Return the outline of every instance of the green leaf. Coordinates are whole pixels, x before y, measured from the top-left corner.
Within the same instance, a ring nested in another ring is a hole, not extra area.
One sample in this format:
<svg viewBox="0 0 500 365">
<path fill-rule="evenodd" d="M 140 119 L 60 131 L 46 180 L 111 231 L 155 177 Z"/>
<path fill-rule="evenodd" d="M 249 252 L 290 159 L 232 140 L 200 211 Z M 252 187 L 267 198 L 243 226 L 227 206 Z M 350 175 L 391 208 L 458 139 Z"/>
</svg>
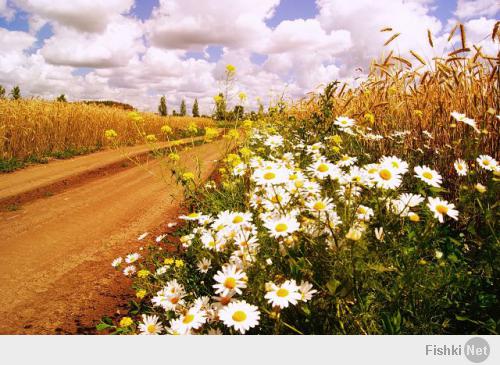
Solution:
<svg viewBox="0 0 500 365">
<path fill-rule="evenodd" d="M 96 327 L 97 331 L 102 331 L 109 328 L 110 328 L 114 327 L 105 323 L 99 323 Z"/>
<path fill-rule="evenodd" d="M 334 278 L 332 278 L 326 285 L 327 288 L 331 295 L 335 295 L 336 292 L 338 287 L 340 286 L 341 282 Z"/>
</svg>

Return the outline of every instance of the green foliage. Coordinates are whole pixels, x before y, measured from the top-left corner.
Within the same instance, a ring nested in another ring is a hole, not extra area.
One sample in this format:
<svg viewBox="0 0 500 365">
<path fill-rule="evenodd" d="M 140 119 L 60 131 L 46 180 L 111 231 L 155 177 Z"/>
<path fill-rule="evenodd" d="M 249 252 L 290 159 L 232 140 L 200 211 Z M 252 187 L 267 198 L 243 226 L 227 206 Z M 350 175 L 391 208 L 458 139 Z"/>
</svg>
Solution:
<svg viewBox="0 0 500 365">
<path fill-rule="evenodd" d="M 56 101 L 61 102 L 67 102 L 67 100 L 65 94 L 61 94 L 61 95 L 57 97 Z"/>
<path fill-rule="evenodd" d="M 184 98 L 181 102 L 180 109 L 180 116 L 186 116 L 187 114 L 186 104 Z"/>
<path fill-rule="evenodd" d="M 226 98 L 225 98 L 223 93 L 220 93 L 214 98 L 215 102 L 215 111 L 214 118 L 217 120 L 221 121 L 226 119 L 227 107 L 226 102 Z"/>
<path fill-rule="evenodd" d="M 0 99 L 4 99 L 6 95 L 6 91 L 4 87 L 1 84 L 0 87 Z"/>
<path fill-rule="evenodd" d="M 192 111 L 192 116 L 195 117 L 200 117 L 198 101 L 196 97 L 195 100 L 193 104 Z"/>
<path fill-rule="evenodd" d="M 11 91 L 10 94 L 12 100 L 17 100 L 21 99 L 21 94 L 20 87 L 18 86 L 14 86 Z"/>
<path fill-rule="evenodd" d="M 160 116 L 167 116 L 168 114 L 166 98 L 167 97 L 163 96 L 160 99 L 160 103 L 158 107 L 158 112 Z"/>
</svg>

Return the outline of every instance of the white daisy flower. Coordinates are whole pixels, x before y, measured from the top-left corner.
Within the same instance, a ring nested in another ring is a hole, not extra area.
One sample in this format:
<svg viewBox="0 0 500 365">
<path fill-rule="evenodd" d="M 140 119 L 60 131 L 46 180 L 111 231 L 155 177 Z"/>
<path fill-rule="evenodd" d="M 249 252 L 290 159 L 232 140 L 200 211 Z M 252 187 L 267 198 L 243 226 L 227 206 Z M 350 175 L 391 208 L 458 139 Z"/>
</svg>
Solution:
<svg viewBox="0 0 500 365">
<path fill-rule="evenodd" d="M 177 319 L 171 321 L 170 326 L 173 331 L 179 334 L 184 335 L 189 334 L 193 330 L 199 329 L 206 321 L 206 316 L 205 312 L 196 308 L 190 308 L 185 314 L 181 316 Z"/>
<path fill-rule="evenodd" d="M 271 218 L 264 222 L 264 226 L 269 230 L 271 236 L 275 238 L 285 237 L 295 232 L 299 229 L 300 225 L 295 216 L 289 214 L 289 215 Z"/>
<path fill-rule="evenodd" d="M 144 335 L 157 335 L 161 333 L 164 329 L 162 324 L 160 323 L 159 322 L 159 317 L 155 315 L 149 316 L 148 316 L 144 314 L 142 316 L 143 321 L 139 324 L 138 329 L 139 329 L 141 333 L 139 334 Z"/>
<path fill-rule="evenodd" d="M 258 325 L 260 317 L 260 313 L 257 306 L 251 305 L 244 301 L 235 301 L 237 302 L 230 303 L 219 311 L 219 319 L 223 322 L 225 326 L 234 328 L 234 329 L 243 334 L 250 329 Z"/>
<path fill-rule="evenodd" d="M 264 143 L 265 145 L 270 147 L 272 148 L 276 148 L 282 146 L 283 144 L 284 139 L 283 138 L 281 135 L 270 135 L 272 136 L 268 136 L 267 140 Z"/>
<path fill-rule="evenodd" d="M 289 306 L 289 304 L 295 305 L 302 297 L 301 293 L 299 292 L 299 288 L 296 284 L 295 280 L 288 280 L 279 286 L 273 283 L 268 283 L 268 287 L 269 287 L 265 296 L 269 303 L 276 307 L 285 308 Z"/>
<path fill-rule="evenodd" d="M 313 174 L 313 176 L 319 179 L 325 179 L 329 177 L 333 180 L 337 179 L 343 175 L 343 173 L 339 167 L 327 161 L 325 158 L 322 157 L 317 160 L 310 166 L 306 169 Z"/>
<path fill-rule="evenodd" d="M 299 299 L 305 302 L 306 302 L 312 299 L 313 294 L 317 293 L 317 290 L 313 289 L 313 285 L 306 281 L 302 281 L 299 287 L 299 291 L 301 295 L 301 299 Z"/>
<path fill-rule="evenodd" d="M 408 170 L 408 163 L 395 156 L 383 156 L 380 160 L 380 165 L 388 165 L 395 169 L 396 172 L 400 174 L 405 174 Z"/>
<path fill-rule="evenodd" d="M 121 257 L 117 257 L 119 258 L 114 259 L 111 264 L 111 266 L 115 268 L 119 266 L 120 266 L 123 261 L 123 258 Z"/>
<path fill-rule="evenodd" d="M 434 217 L 438 219 L 440 223 L 444 223 L 444 216 L 446 215 L 457 221 L 459 212 L 455 209 L 455 205 L 449 203 L 445 200 L 439 198 L 435 198 L 429 197 L 427 207 L 434 213 Z"/>
<path fill-rule="evenodd" d="M 336 163 L 337 166 L 342 167 L 347 167 L 353 165 L 357 160 L 357 158 L 355 157 L 351 157 L 347 155 L 343 155 L 340 160 Z"/>
<path fill-rule="evenodd" d="M 368 222 L 373 215 L 374 215 L 374 213 L 373 209 L 363 205 L 359 205 L 356 211 L 356 215 L 357 219 Z"/>
<path fill-rule="evenodd" d="M 344 116 L 340 116 L 336 118 L 335 122 L 333 123 L 341 128 L 349 128 L 354 126 L 355 125 L 355 121 L 352 119 Z"/>
<path fill-rule="evenodd" d="M 459 159 L 454 162 L 454 167 L 456 171 L 459 176 L 463 176 L 467 175 L 468 168 L 467 164 L 464 160 L 460 159 Z"/>
<path fill-rule="evenodd" d="M 461 122 L 470 126 L 477 132 L 479 133 L 480 132 L 476 124 L 475 120 L 467 117 L 463 114 L 456 112 L 452 112 L 451 115 L 456 121 Z"/>
<path fill-rule="evenodd" d="M 285 183 L 288 179 L 289 173 L 287 169 L 274 167 L 268 167 L 270 168 L 259 169 L 254 171 L 252 178 L 256 183 L 258 185 L 268 186 L 271 185 L 277 185 Z"/>
<path fill-rule="evenodd" d="M 145 238 L 149 235 L 149 232 L 146 232 L 142 234 L 136 239 L 139 241 L 143 240 Z"/>
<path fill-rule="evenodd" d="M 490 171 L 494 171 L 496 168 L 498 164 L 496 160 L 490 156 L 488 155 L 481 155 L 475 160 L 478 162 L 479 166 L 486 170 Z"/>
<path fill-rule="evenodd" d="M 335 205 L 333 203 L 332 199 L 328 198 L 322 199 L 323 198 L 320 198 L 316 199 L 311 199 L 310 201 L 306 202 L 306 206 L 312 213 L 319 214 L 323 212 L 326 212 L 334 209 Z"/>
<path fill-rule="evenodd" d="M 414 175 L 429 185 L 436 187 L 440 187 L 442 182 L 442 176 L 436 171 L 424 165 L 422 166 L 416 166 L 414 169 L 416 175 Z"/>
<path fill-rule="evenodd" d="M 247 278 L 246 273 L 239 269 L 234 265 L 226 265 L 222 267 L 222 271 L 218 271 L 216 275 L 214 275 L 214 280 L 218 283 L 211 286 L 216 289 L 215 293 L 223 296 L 227 296 L 232 290 L 238 294 L 241 294 L 243 289 L 247 287 Z"/>
<path fill-rule="evenodd" d="M 211 260 L 206 258 L 204 258 L 197 263 L 197 268 L 199 272 L 203 273 L 207 273 L 208 271 L 211 267 Z"/>
<path fill-rule="evenodd" d="M 136 267 L 134 265 L 130 265 L 126 267 L 125 267 L 123 271 L 123 274 L 126 276 L 132 276 L 136 271 Z"/>
<path fill-rule="evenodd" d="M 128 264 L 134 263 L 135 262 L 141 257 L 140 254 L 136 253 L 134 253 L 127 255 L 125 258 L 125 262 Z"/>
<path fill-rule="evenodd" d="M 157 274 L 155 275 L 162 275 L 166 273 L 168 268 L 167 266 L 160 266 L 160 267 L 156 269 L 155 273 Z"/>
<path fill-rule="evenodd" d="M 377 187 L 384 189 L 394 189 L 400 186 L 402 180 L 400 175 L 395 168 L 390 165 L 380 165 L 375 176 L 374 174 L 374 179 L 376 183 Z"/>
</svg>

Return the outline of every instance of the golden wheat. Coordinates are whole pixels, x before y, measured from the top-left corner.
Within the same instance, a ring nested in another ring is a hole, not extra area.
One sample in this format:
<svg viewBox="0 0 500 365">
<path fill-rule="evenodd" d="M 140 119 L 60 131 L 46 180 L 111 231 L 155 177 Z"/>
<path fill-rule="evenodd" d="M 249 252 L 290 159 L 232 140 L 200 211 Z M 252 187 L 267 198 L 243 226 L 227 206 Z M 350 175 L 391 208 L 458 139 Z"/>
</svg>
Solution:
<svg viewBox="0 0 500 365">
<path fill-rule="evenodd" d="M 108 142 L 104 136 L 104 131 L 110 129 L 116 130 L 120 143 L 130 145 L 143 142 L 142 132 L 156 135 L 159 140 L 163 140 L 160 129 L 165 123 L 175 130 L 181 130 L 187 127 L 192 121 L 200 127 L 214 124 L 211 119 L 203 118 L 175 117 L 163 117 L 150 113 L 141 113 L 142 119 L 140 133 L 129 112 L 116 108 L 78 103 L 67 103 L 46 101 L 34 99 L 32 100 L 0 100 L 0 158 L 5 159 L 17 158 L 24 159 L 30 156 L 46 156 L 56 152 L 71 149 L 94 149 L 106 146 Z"/>
</svg>

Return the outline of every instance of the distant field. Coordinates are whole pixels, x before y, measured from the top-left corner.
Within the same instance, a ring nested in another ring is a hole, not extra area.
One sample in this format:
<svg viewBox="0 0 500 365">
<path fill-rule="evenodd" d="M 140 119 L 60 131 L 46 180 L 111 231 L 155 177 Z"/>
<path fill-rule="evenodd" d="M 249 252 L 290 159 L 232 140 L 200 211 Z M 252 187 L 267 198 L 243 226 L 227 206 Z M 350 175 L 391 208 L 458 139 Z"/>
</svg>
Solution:
<svg viewBox="0 0 500 365">
<path fill-rule="evenodd" d="M 198 127 L 202 127 L 213 124 L 212 120 L 207 118 L 175 117 L 163 117 L 150 113 L 143 113 L 131 114 L 127 111 L 117 108 L 76 103 L 70 103 L 35 100 L 0 100 L 0 137 L 2 141 L 0 145 L 0 171 L 10 171 L 22 166 L 28 162 L 44 162 L 48 157 L 65 158 L 94 151 L 105 147 L 109 143 L 104 135 L 105 130 L 113 129 L 118 135 L 117 140 L 120 144 L 129 145 L 144 142 L 144 135 L 154 134 L 158 140 L 166 140 L 167 136 L 161 132 L 161 127 L 168 124 L 173 130 L 169 138 L 185 136 L 185 129 L 194 122 Z"/>
</svg>

